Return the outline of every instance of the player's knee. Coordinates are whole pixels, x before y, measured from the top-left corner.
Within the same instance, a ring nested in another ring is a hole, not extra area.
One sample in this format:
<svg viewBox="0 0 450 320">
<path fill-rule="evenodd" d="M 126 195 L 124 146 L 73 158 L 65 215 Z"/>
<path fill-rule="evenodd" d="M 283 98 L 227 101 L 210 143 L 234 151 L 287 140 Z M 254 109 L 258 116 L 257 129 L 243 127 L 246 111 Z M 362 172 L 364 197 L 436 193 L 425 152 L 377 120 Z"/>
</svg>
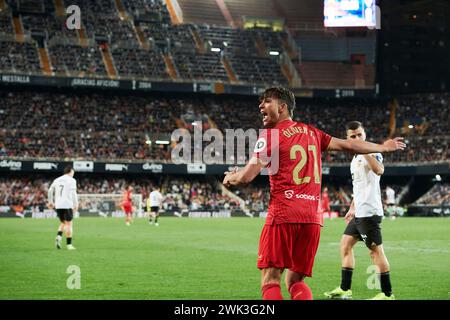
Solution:
<svg viewBox="0 0 450 320">
<path fill-rule="evenodd" d="M 296 283 L 304 281 L 304 280 L 306 276 L 302 274 L 298 274 L 294 277 L 286 277 L 285 279 L 285 283 L 287 288 L 290 288 Z"/>
<path fill-rule="evenodd" d="M 342 241 L 341 244 L 341 252 L 343 256 L 347 256 L 352 254 L 352 245 L 346 241 Z"/>
<path fill-rule="evenodd" d="M 279 269 L 270 268 L 263 270 L 262 285 L 262 286 L 273 283 L 280 283 L 281 277 L 281 272 Z"/>
<path fill-rule="evenodd" d="M 263 280 L 263 284 L 276 283 L 280 283 L 281 279 L 281 277 L 277 275 L 273 274 L 268 274 L 270 275 L 266 275 Z"/>
<path fill-rule="evenodd" d="M 66 221 L 65 226 L 64 228 L 66 233 L 71 234 L 72 232 L 72 226 L 71 222 L 67 222 Z"/>
<path fill-rule="evenodd" d="M 369 253 L 371 258 L 375 259 L 383 257 L 384 255 L 383 250 L 378 246 L 374 245 L 370 247 L 369 248 Z"/>
<path fill-rule="evenodd" d="M 369 248 L 369 254 L 372 260 L 376 259 L 377 256 L 375 251 L 371 248 Z"/>
</svg>

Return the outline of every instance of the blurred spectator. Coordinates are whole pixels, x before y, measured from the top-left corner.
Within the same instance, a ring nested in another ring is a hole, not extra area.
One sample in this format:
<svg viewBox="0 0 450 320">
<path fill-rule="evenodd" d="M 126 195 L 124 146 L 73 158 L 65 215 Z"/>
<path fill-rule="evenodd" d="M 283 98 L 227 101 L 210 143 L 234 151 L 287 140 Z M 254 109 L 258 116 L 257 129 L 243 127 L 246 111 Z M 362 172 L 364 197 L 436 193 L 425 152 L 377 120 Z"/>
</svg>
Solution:
<svg viewBox="0 0 450 320">
<path fill-rule="evenodd" d="M 443 184 L 439 183 L 434 186 L 425 194 L 418 199 L 415 203 L 421 205 L 449 206 L 450 204 L 450 184 L 447 183 Z"/>
</svg>

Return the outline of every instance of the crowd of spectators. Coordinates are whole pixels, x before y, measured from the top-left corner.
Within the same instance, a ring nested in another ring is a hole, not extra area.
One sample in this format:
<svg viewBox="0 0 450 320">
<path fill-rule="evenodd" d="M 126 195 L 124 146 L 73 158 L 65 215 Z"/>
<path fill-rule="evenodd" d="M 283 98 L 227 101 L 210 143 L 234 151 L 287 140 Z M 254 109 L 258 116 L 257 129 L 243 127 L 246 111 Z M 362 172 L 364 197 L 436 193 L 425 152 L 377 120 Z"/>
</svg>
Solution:
<svg viewBox="0 0 450 320">
<path fill-rule="evenodd" d="M 50 182 L 37 179 L 38 180 L 27 178 L 0 178 L 0 206 L 11 206 L 9 207 L 21 206 L 25 208 L 37 206 L 45 206 L 47 196 L 47 192 Z"/>
<path fill-rule="evenodd" d="M 432 187 L 429 191 L 418 199 L 415 204 L 421 205 L 446 206 L 450 206 L 450 183 L 438 183 Z"/>
<path fill-rule="evenodd" d="M 218 128 L 224 135 L 225 141 L 227 129 L 254 129 L 255 137 L 260 127 L 257 97 L 190 97 L 182 98 L 172 95 L 136 96 L 83 93 L 49 93 L 0 91 L 0 153 L 4 156 L 27 158 L 42 158 L 146 160 L 171 161 L 171 149 L 174 145 L 147 144 L 147 140 L 169 139 L 175 129 L 186 128 L 192 133 L 196 123 L 201 122 L 203 133 L 210 128 Z M 294 120 L 310 124 L 336 137 L 345 138 L 345 123 L 355 119 L 364 123 L 369 141 L 381 142 L 388 137 L 389 127 L 390 109 L 375 101 L 316 101 L 299 99 Z M 449 158 L 449 149 L 448 122 L 441 120 L 448 118 L 449 95 L 433 96 L 433 101 L 440 101 L 432 108 L 421 103 L 427 98 L 419 98 L 417 107 L 411 98 L 405 98 L 409 109 L 414 109 L 416 114 L 424 114 L 424 109 L 433 110 L 426 118 L 426 122 L 432 124 L 426 130 L 398 128 L 396 135 L 405 137 L 408 147 L 406 151 L 385 155 L 385 162 L 442 162 Z M 322 155 L 325 163 L 349 163 L 351 157 L 344 153 L 327 152 Z M 242 165 L 248 158 L 248 140 L 245 158 L 236 152 L 229 158 L 221 160 L 234 165 L 238 159 Z M 200 146 L 192 143 L 192 147 L 203 148 L 211 142 L 204 141 Z M 215 150 L 216 154 L 226 155 L 226 149 Z M 402 100 L 399 109 L 404 109 Z M 401 110 L 398 117 L 404 117 Z"/>
<path fill-rule="evenodd" d="M 60 41 L 65 39 L 71 42 L 78 42 L 78 35 L 76 30 L 71 30 L 66 27 L 66 22 L 64 17 L 56 17 L 53 13 L 47 12 L 49 13 L 38 14 L 34 13 L 28 13 L 20 15 L 25 35 L 31 35 L 35 34 L 45 38 L 48 41 Z"/>
<path fill-rule="evenodd" d="M 217 180 L 197 179 L 167 176 L 160 179 L 153 177 L 138 178 L 90 177 L 76 174 L 78 194 L 87 194 L 91 195 L 100 194 L 122 194 L 128 185 L 133 186 L 133 193 L 142 195 L 144 209 L 146 205 L 145 201 L 154 187 L 160 187 L 161 192 L 164 196 L 163 209 L 170 212 L 203 211 L 209 211 L 230 210 L 238 208 L 241 204 L 235 199 L 221 192 Z M 47 206 L 47 195 L 48 189 L 53 179 L 43 175 L 32 175 L 25 177 L 0 177 L 0 207 L 9 207 L 14 210 L 18 208 L 29 209 L 36 207 L 42 212 Z"/>
<path fill-rule="evenodd" d="M 122 0 L 122 2 L 125 7 L 126 11 L 134 17 L 139 18 L 139 20 L 148 21 L 159 21 L 164 24 L 170 23 L 170 16 L 167 8 L 165 5 L 164 1 L 158 0 Z"/>
<path fill-rule="evenodd" d="M 29 92 L 1 92 L 0 121 L 0 142 L 2 146 L 2 153 L 13 157 L 36 158 L 84 158 L 107 159 L 156 159 L 161 160 L 168 159 L 170 155 L 166 148 L 156 145 L 148 146 L 145 142 L 149 133 L 157 134 L 170 132 L 176 128 L 176 124 L 168 107 L 168 102 L 164 99 L 149 99 L 142 97 L 109 96 L 105 95 L 55 94 L 36 94 Z"/>
<path fill-rule="evenodd" d="M 128 185 L 133 186 L 133 194 L 142 196 L 142 206 L 145 210 L 146 200 L 153 189 L 158 186 L 164 197 L 162 209 L 168 212 L 174 212 L 183 213 L 193 211 L 243 210 L 254 213 L 266 212 L 269 206 L 270 198 L 269 185 L 267 181 L 258 180 L 244 188 L 233 188 L 228 192 L 222 192 L 221 183 L 219 177 L 204 177 L 194 178 L 186 176 L 157 176 L 135 177 L 91 176 L 77 172 L 75 177 L 77 181 L 78 194 L 94 195 L 99 194 L 105 195 L 110 194 L 121 195 Z M 9 207 L 13 210 L 19 208 L 28 209 L 37 208 L 42 211 L 46 208 L 48 187 L 55 177 L 32 174 L 28 176 L 8 176 L 0 178 L 0 207 Z M 336 211 L 342 216 L 348 211 L 352 198 L 352 186 L 348 184 L 323 183 L 322 188 L 322 196 L 328 194 L 329 208 L 323 208 L 324 211 Z M 414 204 L 445 205 L 450 205 L 450 184 L 437 184 L 418 200 Z M 400 185 L 390 185 L 398 194 L 404 186 Z M 383 186 L 382 193 L 382 201 L 386 198 Z M 115 206 L 120 206 L 118 201 Z M 81 205 L 81 209 L 87 209 Z"/>
<path fill-rule="evenodd" d="M 11 21 L 11 17 L 8 15 L 0 14 L 0 34 L 11 34 L 13 33 L 13 29 Z"/>
<path fill-rule="evenodd" d="M 68 76 L 69 75 L 80 77 L 97 77 L 106 76 L 106 69 L 102 59 L 101 53 L 99 47 L 95 46 L 87 47 L 83 47 L 76 45 L 69 45 L 55 44 L 48 48 L 49 55 L 52 62 L 52 68 L 54 73 L 58 75 Z"/>
<path fill-rule="evenodd" d="M 269 184 L 256 183 L 248 185 L 244 188 L 240 188 L 232 191 L 245 201 L 245 205 L 247 209 L 251 212 L 261 212 L 266 211 L 269 205 L 270 195 Z"/>
<path fill-rule="evenodd" d="M 36 45 L 33 41 L 20 43 L 13 40 L 8 40 L 0 39 L 0 70 L 10 72 L 24 74 L 33 74 L 41 72 L 40 66 L 40 62 Z"/>
<path fill-rule="evenodd" d="M 143 50 L 136 48 L 115 48 L 111 50 L 112 56 L 116 62 L 115 66 L 118 74 L 121 77 L 143 78 L 144 77 L 148 79 L 163 79 L 167 80 L 169 77 L 161 53 L 157 52 Z"/>
<path fill-rule="evenodd" d="M 165 197 L 163 208 L 172 212 L 172 210 L 181 212 L 186 210 L 191 211 L 198 211 L 209 210 L 213 211 L 224 210 L 231 210 L 239 207 L 239 202 L 227 195 L 223 193 L 217 185 L 217 181 L 213 179 L 209 180 L 203 180 L 174 177 L 168 177 L 162 188 L 162 193 Z"/>
</svg>

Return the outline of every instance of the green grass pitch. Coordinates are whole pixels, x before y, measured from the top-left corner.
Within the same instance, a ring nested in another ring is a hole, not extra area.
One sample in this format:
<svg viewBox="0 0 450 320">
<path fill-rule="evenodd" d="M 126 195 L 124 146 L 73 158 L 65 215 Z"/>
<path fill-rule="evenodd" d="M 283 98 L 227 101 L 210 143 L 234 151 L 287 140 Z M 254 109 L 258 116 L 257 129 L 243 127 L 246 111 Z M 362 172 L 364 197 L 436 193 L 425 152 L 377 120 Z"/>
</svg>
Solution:
<svg viewBox="0 0 450 320">
<path fill-rule="evenodd" d="M 148 225 L 145 219 L 136 219 L 130 227 L 125 226 L 123 219 L 109 218 L 82 218 L 74 220 L 74 243 L 76 251 L 65 251 L 65 242 L 62 250 L 57 250 L 54 245 L 58 220 L 10 219 L 0 219 L 0 299 L 108 299 L 197 300 L 260 299 L 260 274 L 256 267 L 257 249 L 260 232 L 264 221 L 258 218 L 204 219 L 172 218 L 160 218 L 160 228 Z M 391 265 L 391 277 L 396 299 L 435 299 L 448 300 L 450 296 L 450 218 L 402 218 L 394 221 L 384 220 L 382 226 L 385 250 Z M 323 299 L 323 292 L 335 288 L 340 282 L 339 240 L 346 223 L 341 219 L 330 221 L 326 220 L 315 264 L 313 278 L 307 280 L 316 299 Z M 370 269 L 371 262 L 366 247 L 360 242 L 355 249 L 356 265 L 353 280 L 353 294 L 355 299 L 365 299 L 374 296 L 379 290 L 368 288 L 373 285 Z M 67 282 L 71 274 L 67 273 L 68 267 L 73 265 L 80 267 L 80 289 L 67 289 Z M 283 283 L 283 295 L 289 297 Z"/>
</svg>

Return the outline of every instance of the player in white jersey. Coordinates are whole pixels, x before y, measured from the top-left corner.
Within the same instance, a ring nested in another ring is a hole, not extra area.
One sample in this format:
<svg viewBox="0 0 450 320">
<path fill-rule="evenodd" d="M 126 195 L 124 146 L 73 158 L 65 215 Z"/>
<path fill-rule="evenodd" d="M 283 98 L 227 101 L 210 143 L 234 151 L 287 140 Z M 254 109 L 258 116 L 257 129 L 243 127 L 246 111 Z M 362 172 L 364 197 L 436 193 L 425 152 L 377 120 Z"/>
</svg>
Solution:
<svg viewBox="0 0 450 320">
<path fill-rule="evenodd" d="M 386 213 L 390 218 L 391 220 L 395 220 L 397 215 L 397 209 L 395 201 L 395 190 L 388 186 L 387 186 L 385 190 L 386 196 L 385 200 L 386 208 Z"/>
<path fill-rule="evenodd" d="M 163 198 L 162 194 L 160 193 L 160 189 L 156 186 L 151 193 L 150 192 L 149 199 L 150 203 L 151 215 L 149 223 L 151 224 L 155 223 L 155 226 L 159 226 L 158 220 L 159 214 L 159 210 L 162 204 Z"/>
<path fill-rule="evenodd" d="M 388 206 L 393 205 L 395 205 L 395 190 L 388 186 L 387 186 L 385 190 L 386 194 L 386 203 Z"/>
<path fill-rule="evenodd" d="M 374 264 L 378 269 L 382 292 L 376 295 L 372 300 L 394 300 L 390 279 L 389 268 L 389 264 L 384 252 L 380 226 L 383 216 L 383 209 L 380 186 L 380 177 L 384 173 L 383 158 L 380 153 L 365 155 L 354 155 L 351 165 L 351 170 L 353 185 L 353 200 L 345 217 L 347 225 L 340 245 L 342 262 L 341 285 L 332 291 L 324 293 L 326 297 L 334 299 L 352 299 L 351 283 L 355 262 L 353 251 L 354 245 L 360 240 L 364 241 L 369 250 L 370 256 Z M 366 135 L 365 130 L 360 122 L 354 121 L 347 124 L 347 139 L 353 139 L 366 140 Z"/>
<path fill-rule="evenodd" d="M 76 181 L 73 177 L 75 172 L 71 166 L 67 166 L 64 171 L 64 174 L 53 181 L 48 191 L 48 207 L 51 209 L 55 208 L 60 222 L 56 239 L 56 247 L 61 250 L 61 244 L 63 232 L 64 230 L 66 237 L 68 250 L 74 250 L 75 248 L 72 244 L 72 239 L 73 231 L 72 227 L 73 213 L 78 211 L 78 201 Z"/>
</svg>

